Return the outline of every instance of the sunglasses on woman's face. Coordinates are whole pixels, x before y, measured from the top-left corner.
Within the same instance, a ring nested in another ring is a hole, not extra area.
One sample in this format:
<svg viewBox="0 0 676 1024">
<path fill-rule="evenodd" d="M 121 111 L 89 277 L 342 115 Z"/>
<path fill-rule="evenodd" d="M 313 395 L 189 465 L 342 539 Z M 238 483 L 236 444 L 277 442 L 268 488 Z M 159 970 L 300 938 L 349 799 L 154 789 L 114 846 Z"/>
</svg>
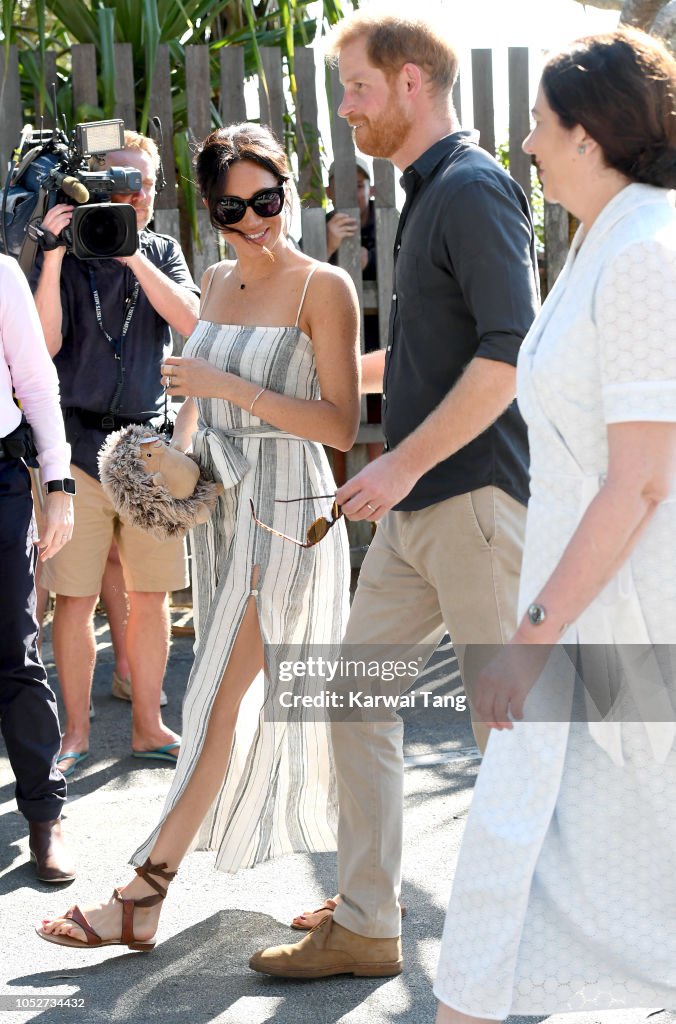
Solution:
<svg viewBox="0 0 676 1024">
<path fill-rule="evenodd" d="M 225 225 L 232 225 L 242 220 L 245 216 L 248 207 L 252 208 L 257 215 L 262 218 L 270 218 L 278 215 L 284 206 L 285 185 L 270 187 L 259 191 L 247 200 L 236 196 L 221 196 L 216 203 L 218 220 Z"/>
<path fill-rule="evenodd" d="M 276 530 L 259 520 L 256 515 L 253 501 L 249 498 L 253 521 L 261 528 L 279 537 L 304 548 L 309 548 L 316 545 L 326 536 L 330 529 L 343 515 L 342 510 L 334 499 L 331 511 L 331 519 L 322 516 L 312 522 L 307 529 L 305 542 L 293 538 Z M 333 497 L 333 495 L 318 495 L 307 498 L 287 499 L 275 499 L 279 503 L 288 503 L 300 501 L 310 501 L 323 498 Z"/>
</svg>

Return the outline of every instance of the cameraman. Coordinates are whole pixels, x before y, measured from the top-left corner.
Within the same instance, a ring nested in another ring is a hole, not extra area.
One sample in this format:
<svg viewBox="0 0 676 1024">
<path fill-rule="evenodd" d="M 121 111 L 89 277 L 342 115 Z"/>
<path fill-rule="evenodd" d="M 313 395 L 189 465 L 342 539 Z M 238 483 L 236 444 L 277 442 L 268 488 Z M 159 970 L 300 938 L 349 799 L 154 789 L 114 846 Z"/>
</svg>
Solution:
<svg viewBox="0 0 676 1024">
<path fill-rule="evenodd" d="M 135 132 L 125 131 L 125 149 L 106 154 L 105 166 L 131 166 L 142 172 L 142 190 L 129 195 L 113 195 L 113 201 L 129 203 L 135 208 L 140 246 L 132 257 L 80 261 L 60 246 L 44 253 L 35 296 L 49 350 L 58 371 L 67 437 L 72 447 L 72 474 L 77 483 L 76 526 L 71 546 L 47 565 L 42 582 L 57 595 L 53 626 L 54 651 L 66 712 L 61 761 L 64 774 L 70 775 L 89 750 L 89 704 L 96 650 L 93 615 L 111 541 L 117 540 L 129 599 L 126 645 L 132 680 L 132 750 L 136 755 L 175 762 L 181 740 L 161 720 L 160 698 L 169 645 L 168 591 L 184 588 L 188 582 L 184 543 L 179 540 L 161 542 L 118 519 L 98 480 L 97 453 L 107 434 L 132 422 L 144 422 L 159 411 L 162 394 L 160 363 L 171 350 L 170 326 L 183 335 L 189 335 L 197 323 L 198 293 L 176 240 L 146 229 L 152 217 L 159 155 L 155 142 Z M 58 237 L 72 219 L 72 206 L 58 203 L 44 217 L 42 225 Z"/>
<path fill-rule="evenodd" d="M 67 787 L 56 763 L 61 743 L 56 701 L 37 651 L 34 576 L 37 545 L 42 561 L 54 555 L 69 541 L 73 527 L 73 498 L 62 489 L 62 481 L 69 473 L 69 456 L 59 404 L 57 377 L 46 349 L 32 297 L 16 261 L 0 255 L 0 562 L 3 574 L 3 620 L 0 635 L 0 724 L 15 778 L 18 807 L 29 823 L 31 853 L 40 881 L 65 882 L 75 877 L 62 840 L 60 818 Z M 37 540 L 29 472 L 22 458 L 30 455 L 30 432 L 13 398 L 13 390 L 20 401 L 36 440 L 42 485 L 48 487 L 42 534 Z"/>
</svg>

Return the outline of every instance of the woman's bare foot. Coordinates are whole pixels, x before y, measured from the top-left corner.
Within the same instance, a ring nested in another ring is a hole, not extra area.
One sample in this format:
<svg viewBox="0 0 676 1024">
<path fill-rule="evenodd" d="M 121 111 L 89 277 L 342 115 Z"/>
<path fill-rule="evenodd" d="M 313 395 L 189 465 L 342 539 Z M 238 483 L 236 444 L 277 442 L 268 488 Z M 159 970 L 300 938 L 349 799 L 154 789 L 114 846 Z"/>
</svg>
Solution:
<svg viewBox="0 0 676 1024">
<path fill-rule="evenodd" d="M 453 1009 L 442 1002 L 437 1002 L 437 1014 L 435 1018 L 435 1024 L 490 1024 L 489 1019 L 472 1017 Z M 494 1020 L 492 1024 L 497 1024 Z"/>
<path fill-rule="evenodd" d="M 104 903 L 89 904 L 79 908 L 92 928 L 104 942 L 121 939 L 123 904 L 112 898 Z M 151 907 L 138 907 L 134 909 L 133 924 L 135 939 L 142 942 L 152 940 L 156 934 L 161 908 L 161 903 Z M 73 921 L 62 916 L 44 919 L 41 923 L 41 931 L 46 935 L 56 935 L 63 936 L 86 943 L 86 935 L 82 928 Z M 125 899 L 142 899 L 157 892 L 140 877 L 136 877 L 127 885 L 120 888 L 120 895 Z"/>
</svg>

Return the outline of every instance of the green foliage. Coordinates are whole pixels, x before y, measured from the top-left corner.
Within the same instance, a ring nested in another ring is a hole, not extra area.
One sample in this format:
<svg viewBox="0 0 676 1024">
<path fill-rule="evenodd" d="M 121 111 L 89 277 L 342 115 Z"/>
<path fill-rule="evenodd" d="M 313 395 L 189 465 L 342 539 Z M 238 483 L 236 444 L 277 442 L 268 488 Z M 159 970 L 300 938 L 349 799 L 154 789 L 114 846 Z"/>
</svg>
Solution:
<svg viewBox="0 0 676 1024">
<path fill-rule="evenodd" d="M 309 15 L 310 0 L 204 0 L 25 0 L 0 0 L 2 34 L 5 47 L 15 42 L 21 51 L 34 52 L 35 58 L 32 68 L 38 67 L 42 80 L 37 89 L 44 103 L 44 55 L 48 50 L 56 54 L 59 85 L 65 85 L 70 71 L 69 47 L 76 43 L 88 43 L 96 46 L 101 107 L 108 117 L 114 105 L 115 79 L 112 44 L 124 42 L 132 45 L 138 129 L 145 132 L 149 118 L 150 94 L 158 44 L 169 43 L 173 59 L 172 94 L 177 115 L 177 129 L 185 128 L 185 89 L 184 52 L 187 45 L 208 44 L 212 55 L 212 83 L 214 94 L 219 93 L 218 51 L 223 45 L 244 45 L 246 75 L 257 73 L 264 78 L 260 47 L 277 45 L 282 50 L 291 95 L 295 97 L 294 57 L 295 47 L 312 41 L 320 28 L 333 24 L 342 17 L 347 3 L 354 4 L 355 0 L 324 0 L 319 20 Z M 35 86 L 31 69 L 31 86 Z"/>
<path fill-rule="evenodd" d="M 541 183 L 538 176 L 536 167 L 531 164 L 531 207 L 533 215 L 534 227 L 539 249 L 544 250 L 545 244 L 544 217 L 544 198 Z M 510 166 L 509 155 L 509 138 L 497 145 L 496 158 L 501 165 L 508 171 Z"/>
<path fill-rule="evenodd" d="M 220 124 L 217 111 L 220 86 L 219 51 L 224 45 L 242 45 L 245 51 L 245 76 L 259 74 L 267 90 L 260 47 L 276 46 L 282 50 L 287 93 L 294 108 L 296 97 L 294 55 L 296 46 L 310 44 L 318 32 L 337 22 L 358 0 L 325 0 L 319 4 L 304 0 L 113 0 L 0 0 L 0 26 L 3 46 L 18 45 L 24 116 L 29 120 L 52 114 L 52 100 L 47 90 L 48 54 L 56 58 L 57 105 L 60 111 L 74 114 L 76 120 L 88 120 L 113 116 L 116 90 L 114 43 L 131 43 L 138 129 L 146 133 L 150 116 L 151 88 L 159 43 L 169 45 L 172 72 L 171 88 L 176 154 L 185 209 L 196 231 L 195 204 L 189 169 L 189 133 L 185 69 L 185 46 L 203 44 L 209 45 L 213 124 Z M 96 48 L 98 75 L 98 107 L 87 106 L 72 112 L 71 62 L 70 47 L 75 44 L 92 44 Z M 287 118 L 288 140 L 293 139 L 293 122 Z M 309 7 L 320 10 L 319 17 L 310 16 Z"/>
<path fill-rule="evenodd" d="M 201 252 L 202 248 L 197 219 L 197 197 L 192 175 L 192 154 L 186 132 L 174 134 L 174 151 L 177 173 L 177 179 L 183 195 L 186 215 L 190 227 L 193 240 L 197 250 Z"/>
</svg>

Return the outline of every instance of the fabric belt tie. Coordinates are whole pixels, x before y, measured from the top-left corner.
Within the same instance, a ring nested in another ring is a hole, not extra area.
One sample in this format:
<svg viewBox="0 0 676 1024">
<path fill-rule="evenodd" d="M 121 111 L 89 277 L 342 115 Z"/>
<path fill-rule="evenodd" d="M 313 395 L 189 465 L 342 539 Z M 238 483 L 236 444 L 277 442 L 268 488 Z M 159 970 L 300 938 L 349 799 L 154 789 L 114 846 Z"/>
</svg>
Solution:
<svg viewBox="0 0 676 1024">
<path fill-rule="evenodd" d="M 212 464 L 218 477 L 226 489 L 236 486 L 250 470 L 250 463 L 231 439 L 237 437 L 249 437 L 294 440 L 304 442 L 304 438 L 270 428 L 264 429 L 239 429 L 225 430 L 209 427 L 198 430 L 193 436 L 193 452 L 201 464 Z"/>
</svg>

